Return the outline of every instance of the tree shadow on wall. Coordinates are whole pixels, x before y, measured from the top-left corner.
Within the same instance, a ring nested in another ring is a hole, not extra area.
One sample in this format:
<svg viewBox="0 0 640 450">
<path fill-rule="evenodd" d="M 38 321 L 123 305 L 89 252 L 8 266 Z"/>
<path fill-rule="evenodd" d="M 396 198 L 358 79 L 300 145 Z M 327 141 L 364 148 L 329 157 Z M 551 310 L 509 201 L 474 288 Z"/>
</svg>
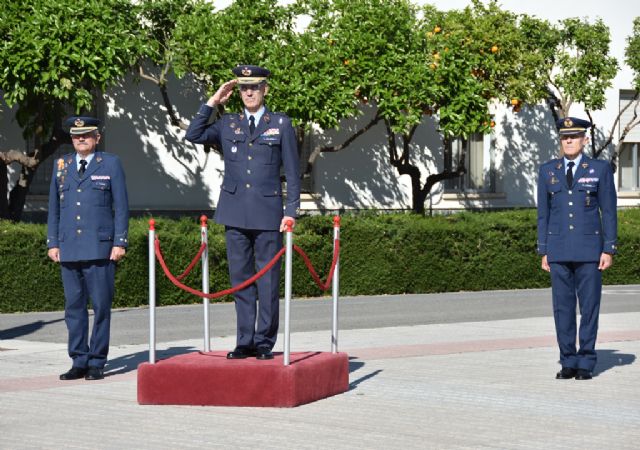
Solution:
<svg viewBox="0 0 640 450">
<path fill-rule="evenodd" d="M 410 177 L 402 175 L 390 164 L 390 160 L 386 127 L 381 121 L 353 142 L 348 148 L 335 153 L 323 153 L 316 161 L 314 168 L 314 190 L 322 200 L 323 206 L 329 209 L 351 208 L 362 209 L 370 209 L 372 205 L 387 209 L 410 209 L 412 205 Z M 410 162 L 420 167 L 423 183 L 432 168 L 441 166 L 441 141 L 432 119 L 425 119 L 425 123 L 419 127 L 412 142 Z M 364 114 L 356 119 L 342 120 L 340 130 L 329 130 L 313 135 L 313 145 L 334 145 L 344 141 L 370 121 L 375 112 L 373 108 L 363 108 Z M 398 152 L 402 152 L 402 143 L 398 141 Z M 435 154 L 427 149 L 437 149 Z"/>
<path fill-rule="evenodd" d="M 174 209 L 211 210 L 210 194 L 217 181 L 211 179 L 216 173 L 221 174 L 221 158 L 214 153 L 205 154 L 202 147 L 184 141 L 184 131 L 171 125 L 158 87 L 149 81 L 127 77 L 120 86 L 110 89 L 106 95 L 109 114 L 105 139 L 107 149 L 119 155 L 123 162 L 126 175 L 131 209 Z M 186 79 L 180 80 L 171 77 L 168 84 L 170 97 L 177 113 L 187 124 L 196 112 L 204 95 L 193 80 Z"/>
<path fill-rule="evenodd" d="M 493 177 L 496 192 L 506 194 L 508 204 L 515 204 L 535 206 L 538 172 L 539 165 L 558 156 L 559 143 L 552 116 L 546 107 L 542 106 L 524 108 L 517 114 L 507 111 L 499 119 L 499 124 L 496 128 L 500 131 L 499 135 L 491 136 L 491 150 L 494 154 L 494 173 L 489 175 Z M 462 203 L 467 207 L 482 208 L 490 205 L 488 201 L 476 200 L 472 201 L 466 200 Z"/>
</svg>

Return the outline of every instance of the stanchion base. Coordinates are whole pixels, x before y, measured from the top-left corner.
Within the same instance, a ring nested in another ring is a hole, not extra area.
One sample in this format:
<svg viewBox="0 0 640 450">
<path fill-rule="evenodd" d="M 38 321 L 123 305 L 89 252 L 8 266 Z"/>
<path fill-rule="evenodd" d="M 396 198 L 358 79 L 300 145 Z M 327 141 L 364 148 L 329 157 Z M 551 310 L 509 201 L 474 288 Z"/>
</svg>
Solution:
<svg viewBox="0 0 640 450">
<path fill-rule="evenodd" d="M 275 353 L 273 360 L 262 361 L 251 358 L 240 360 L 226 360 L 226 352 L 196 352 L 172 357 L 153 364 L 143 363 L 138 366 L 137 400 L 139 404 L 178 405 L 244 406 L 261 407 L 293 407 L 348 391 L 349 358 L 346 353 L 305 352 L 290 353 L 290 366 L 283 366 L 283 353 Z"/>
</svg>

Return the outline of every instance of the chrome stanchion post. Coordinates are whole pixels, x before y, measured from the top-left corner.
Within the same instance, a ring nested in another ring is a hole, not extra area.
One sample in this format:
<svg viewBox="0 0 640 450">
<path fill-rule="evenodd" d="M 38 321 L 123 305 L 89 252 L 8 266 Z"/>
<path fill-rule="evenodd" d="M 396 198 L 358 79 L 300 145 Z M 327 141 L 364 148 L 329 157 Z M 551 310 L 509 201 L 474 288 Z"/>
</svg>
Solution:
<svg viewBox="0 0 640 450">
<path fill-rule="evenodd" d="M 293 221 L 287 221 L 285 230 L 286 234 L 285 273 L 285 317 L 284 340 L 284 365 L 287 366 L 290 364 L 290 304 L 292 289 L 292 258 L 293 242 L 292 231 Z"/>
<path fill-rule="evenodd" d="M 339 267 L 340 257 L 338 254 L 332 281 L 332 298 L 333 302 L 332 325 L 331 348 L 332 353 L 338 353 L 338 307 L 339 285 Z M 337 244 L 340 238 L 340 217 L 335 215 L 333 219 L 334 225 L 334 255 L 335 253 Z"/>
<path fill-rule="evenodd" d="M 149 274 L 148 273 L 149 280 L 149 364 L 155 364 L 156 360 L 156 354 L 155 350 L 156 342 L 155 331 L 156 333 L 155 318 L 156 294 L 155 263 L 155 221 L 153 218 L 149 220 L 149 239 L 148 244 Z"/>
<path fill-rule="evenodd" d="M 208 252 L 208 240 L 207 217 L 203 214 L 200 218 L 201 226 L 201 243 L 206 245 L 201 257 L 202 273 L 202 290 L 205 294 L 209 294 L 209 275 Z M 203 298 L 204 320 L 204 352 L 211 352 L 210 339 L 209 307 L 210 303 L 208 298 Z"/>
</svg>

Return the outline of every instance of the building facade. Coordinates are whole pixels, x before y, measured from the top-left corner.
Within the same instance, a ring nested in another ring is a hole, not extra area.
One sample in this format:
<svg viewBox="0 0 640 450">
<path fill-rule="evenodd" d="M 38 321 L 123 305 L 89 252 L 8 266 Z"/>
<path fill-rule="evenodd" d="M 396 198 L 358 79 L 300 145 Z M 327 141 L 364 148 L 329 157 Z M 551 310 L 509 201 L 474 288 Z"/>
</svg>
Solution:
<svg viewBox="0 0 640 450">
<path fill-rule="evenodd" d="M 223 169 L 222 158 L 214 152 L 205 153 L 203 147 L 186 142 L 183 131 L 170 125 L 158 88 L 148 81 L 135 81 L 132 76 L 118 88 L 110 89 L 96 106 L 96 113 L 104 122 L 104 133 L 100 148 L 118 154 L 124 164 L 132 211 L 169 212 L 177 214 L 213 210 L 218 198 Z M 493 110 L 496 125 L 492 134 L 473 136 L 444 143 L 433 119 L 426 117 L 414 136 L 415 161 L 424 177 L 456 166 L 462 149 L 466 149 L 466 176 L 438 183 L 426 200 L 425 209 L 429 211 L 452 211 L 466 209 L 498 209 L 535 206 L 537 166 L 558 154 L 559 144 L 550 110 L 544 105 L 523 108 L 516 114 L 506 105 L 494 105 Z M 389 163 L 389 152 L 384 124 L 379 123 L 342 151 L 322 154 L 316 161 L 311 177 L 305 181 L 301 208 L 308 213 L 370 209 L 383 210 L 410 210 L 412 205 L 410 179 L 400 175 Z M 582 1 L 578 12 L 575 3 L 563 4 L 546 0 L 535 2 L 501 1 L 502 8 L 555 21 L 570 17 L 602 18 L 611 30 L 611 50 L 622 66 L 608 92 L 606 108 L 593 114 L 599 137 L 608 135 L 619 112 L 633 98 L 631 69 L 624 64 L 624 51 L 634 18 L 640 15 L 640 4 L 612 0 L 618 7 L 595 0 Z M 616 183 L 620 207 L 640 206 L 640 126 L 627 136 L 617 163 Z M 172 79 L 169 83 L 171 97 L 179 115 L 188 121 L 206 98 L 193 81 Z M 26 209 L 32 212 L 45 211 L 54 156 L 40 167 L 33 182 Z M 0 146 L 8 148 L 33 148 L 34 143 L 24 141 L 9 109 L 0 112 Z M 325 142 L 340 142 L 349 137 L 344 132 L 316 130 L 307 137 L 301 150 L 303 157 L 314 147 Z M 607 158 L 636 107 L 632 104 L 615 130 L 613 143 L 603 156 Z M 468 0 L 430 1 L 440 8 L 461 8 L 468 5 Z M 364 107 L 362 117 L 351 121 L 341 128 L 356 128 L 366 123 L 373 111 Z M 16 164 L 9 166 L 9 189 L 16 180 L 19 168 Z M 583 113 L 575 106 L 571 113 L 579 116 Z M 68 146 L 59 150 L 59 155 L 72 150 Z"/>
</svg>

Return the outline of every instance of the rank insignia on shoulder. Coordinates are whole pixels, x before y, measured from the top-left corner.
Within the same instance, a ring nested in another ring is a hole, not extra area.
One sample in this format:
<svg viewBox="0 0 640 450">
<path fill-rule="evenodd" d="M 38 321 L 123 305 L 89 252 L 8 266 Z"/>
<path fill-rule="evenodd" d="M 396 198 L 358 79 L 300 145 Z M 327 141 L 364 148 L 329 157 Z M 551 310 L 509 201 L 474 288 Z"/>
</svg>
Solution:
<svg viewBox="0 0 640 450">
<path fill-rule="evenodd" d="M 563 165 L 563 164 L 564 163 L 561 162 L 557 163 L 556 168 L 557 169 L 561 169 Z"/>
<path fill-rule="evenodd" d="M 580 165 L 585 169 L 590 165 L 586 162 L 584 162 Z"/>
<path fill-rule="evenodd" d="M 242 121 L 244 120 L 244 114 L 240 114 L 239 116 L 239 120 Z"/>
<path fill-rule="evenodd" d="M 72 158 L 70 158 L 67 160 L 67 164 L 71 164 L 72 162 Z"/>
<path fill-rule="evenodd" d="M 263 116 L 263 121 L 264 119 L 265 123 L 269 123 L 270 121 L 270 115 L 267 113 L 266 112 Z"/>
<path fill-rule="evenodd" d="M 98 162 L 98 163 L 102 161 L 102 157 L 98 156 L 96 158 L 96 162 Z"/>
</svg>

